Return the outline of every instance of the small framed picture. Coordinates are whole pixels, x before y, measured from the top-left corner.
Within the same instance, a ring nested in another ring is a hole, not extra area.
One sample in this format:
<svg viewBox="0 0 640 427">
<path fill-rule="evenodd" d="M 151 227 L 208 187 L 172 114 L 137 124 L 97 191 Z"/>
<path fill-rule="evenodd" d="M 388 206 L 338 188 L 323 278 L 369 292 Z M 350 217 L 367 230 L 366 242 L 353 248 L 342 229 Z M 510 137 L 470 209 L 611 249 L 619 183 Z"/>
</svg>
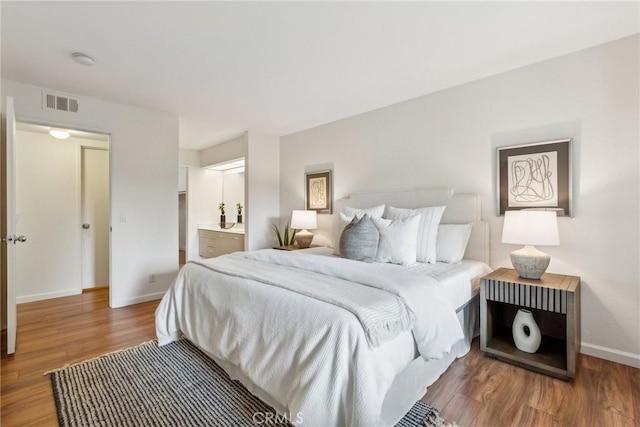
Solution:
<svg viewBox="0 0 640 427">
<path fill-rule="evenodd" d="M 305 174 L 305 184 L 306 210 L 313 210 L 320 214 L 332 214 L 332 193 L 331 170 L 315 172 Z"/>
<path fill-rule="evenodd" d="M 572 202 L 571 139 L 558 140 L 497 148 L 497 183 L 498 213 L 502 216 L 506 210 L 513 210 L 530 209 L 555 211 L 558 216 L 572 216 Z"/>
</svg>

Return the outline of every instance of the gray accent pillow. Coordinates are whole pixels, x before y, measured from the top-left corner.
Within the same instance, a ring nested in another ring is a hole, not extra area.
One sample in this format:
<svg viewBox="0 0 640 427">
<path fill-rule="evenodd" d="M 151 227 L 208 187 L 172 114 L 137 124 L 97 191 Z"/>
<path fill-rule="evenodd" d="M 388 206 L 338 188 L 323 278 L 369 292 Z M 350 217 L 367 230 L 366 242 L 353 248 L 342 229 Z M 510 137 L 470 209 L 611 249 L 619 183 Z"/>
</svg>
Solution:
<svg viewBox="0 0 640 427">
<path fill-rule="evenodd" d="M 349 259 L 371 263 L 375 261 L 380 234 L 367 213 L 360 218 L 355 217 L 344 229 L 340 237 L 339 247 L 341 256 Z"/>
</svg>

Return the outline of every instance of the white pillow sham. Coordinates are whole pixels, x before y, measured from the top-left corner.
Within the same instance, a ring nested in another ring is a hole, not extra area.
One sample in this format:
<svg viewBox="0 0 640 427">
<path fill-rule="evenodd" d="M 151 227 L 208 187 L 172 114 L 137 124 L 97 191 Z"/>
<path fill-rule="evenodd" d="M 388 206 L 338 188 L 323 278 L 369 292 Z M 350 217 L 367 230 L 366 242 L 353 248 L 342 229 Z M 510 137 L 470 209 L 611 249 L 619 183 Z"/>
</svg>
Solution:
<svg viewBox="0 0 640 427">
<path fill-rule="evenodd" d="M 397 208 L 389 206 L 384 216 L 386 219 L 397 220 L 418 215 L 420 216 L 420 223 L 417 232 L 417 241 L 416 260 L 419 262 L 432 263 L 436 263 L 437 259 L 437 250 L 436 246 L 438 226 L 446 206 L 428 207 L 413 209 L 407 209 Z"/>
<path fill-rule="evenodd" d="M 345 207 L 343 211 L 346 216 L 354 217 L 356 216 L 361 217 L 365 214 L 369 214 L 373 218 L 382 218 L 385 208 L 385 204 L 364 209 L 360 209 L 349 207 Z"/>
<path fill-rule="evenodd" d="M 416 262 L 417 244 L 418 231 L 420 226 L 421 216 L 417 215 L 411 217 L 390 221 L 386 219 L 378 218 L 371 219 L 380 234 L 376 258 L 376 262 L 410 265 Z"/>
<path fill-rule="evenodd" d="M 464 256 L 471 232 L 472 228 L 472 224 L 440 224 L 438 228 L 437 237 L 437 261 L 453 264 L 460 263 Z"/>
<path fill-rule="evenodd" d="M 336 219 L 336 225 L 334 239 L 334 255 L 340 255 L 339 243 L 341 235 L 345 227 L 356 217 L 361 218 L 367 213 L 372 218 L 381 218 L 385 209 L 385 204 L 365 209 L 358 209 L 349 207 L 345 207 L 344 212 L 339 212 Z"/>
</svg>

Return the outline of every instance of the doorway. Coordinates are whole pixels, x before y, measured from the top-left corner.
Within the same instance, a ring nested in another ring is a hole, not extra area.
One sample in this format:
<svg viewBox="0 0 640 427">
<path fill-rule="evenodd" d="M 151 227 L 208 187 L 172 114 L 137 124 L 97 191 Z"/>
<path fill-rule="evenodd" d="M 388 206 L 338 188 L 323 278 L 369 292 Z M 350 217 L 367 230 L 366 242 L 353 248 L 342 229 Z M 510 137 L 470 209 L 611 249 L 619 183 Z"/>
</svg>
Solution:
<svg viewBox="0 0 640 427">
<path fill-rule="evenodd" d="M 50 127 L 27 123 L 17 122 L 14 142 L 16 186 L 15 196 L 16 216 L 16 227 L 19 233 L 27 236 L 27 241 L 16 254 L 16 300 L 18 304 L 83 293 L 83 289 L 98 286 L 109 286 L 109 215 L 110 209 L 109 186 L 109 135 L 69 130 L 66 138 L 58 139 L 49 134 Z M 103 196 L 89 195 L 98 189 Z M 33 268 L 35 262 L 39 268 Z"/>
<path fill-rule="evenodd" d="M 187 193 L 188 167 L 184 166 L 179 166 L 178 184 L 178 202 L 179 212 L 178 210 L 179 226 L 178 228 L 179 232 L 178 261 L 179 269 L 186 263 L 188 247 L 187 240 L 187 220 L 188 216 L 187 205 Z"/>
<path fill-rule="evenodd" d="M 82 233 L 81 244 L 82 255 L 81 264 L 81 280 L 83 290 L 109 286 L 109 149 L 86 146 L 81 146 L 81 207 Z"/>
</svg>

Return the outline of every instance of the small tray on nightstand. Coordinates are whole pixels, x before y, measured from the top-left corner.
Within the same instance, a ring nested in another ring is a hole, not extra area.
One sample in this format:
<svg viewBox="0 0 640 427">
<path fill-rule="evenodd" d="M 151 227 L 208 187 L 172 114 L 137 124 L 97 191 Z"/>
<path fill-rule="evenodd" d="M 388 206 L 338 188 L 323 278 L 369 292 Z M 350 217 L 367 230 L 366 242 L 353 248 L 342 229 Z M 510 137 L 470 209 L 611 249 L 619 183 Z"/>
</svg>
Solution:
<svg viewBox="0 0 640 427">
<path fill-rule="evenodd" d="M 301 248 L 295 245 L 286 245 L 284 246 L 276 246 L 272 247 L 273 249 L 289 251 L 302 250 L 303 248 Z M 322 247 L 319 245 L 312 245 L 308 248 L 304 248 L 305 249 L 320 247 Z"/>
</svg>

